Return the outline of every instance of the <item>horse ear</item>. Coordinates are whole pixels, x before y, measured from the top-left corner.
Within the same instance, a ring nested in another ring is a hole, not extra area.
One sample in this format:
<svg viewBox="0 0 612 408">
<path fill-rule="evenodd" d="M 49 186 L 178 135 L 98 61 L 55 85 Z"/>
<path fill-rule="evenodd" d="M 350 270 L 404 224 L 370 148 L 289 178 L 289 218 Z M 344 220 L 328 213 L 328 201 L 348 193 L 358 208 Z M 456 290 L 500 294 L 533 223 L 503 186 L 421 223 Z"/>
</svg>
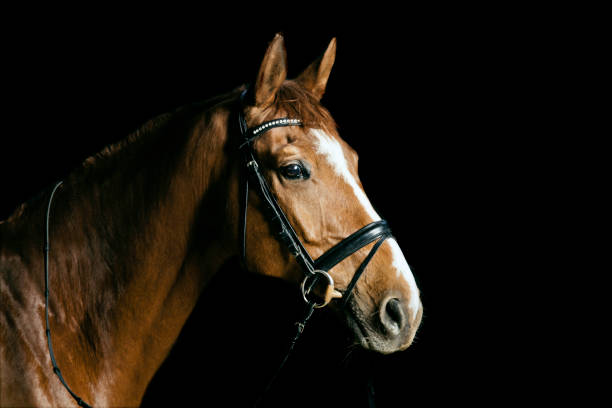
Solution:
<svg viewBox="0 0 612 408">
<path fill-rule="evenodd" d="M 332 38 L 324 54 L 316 60 L 297 77 L 296 81 L 299 83 L 306 89 L 310 91 L 314 96 L 320 100 L 324 93 L 329 76 L 335 60 L 336 52 L 336 38 Z"/>
<path fill-rule="evenodd" d="M 265 107 L 271 104 L 274 100 L 275 96 L 286 77 L 287 73 L 286 54 L 283 36 L 277 33 L 269 45 L 262 62 L 257 77 L 254 90 L 255 104 L 258 107 Z"/>
</svg>

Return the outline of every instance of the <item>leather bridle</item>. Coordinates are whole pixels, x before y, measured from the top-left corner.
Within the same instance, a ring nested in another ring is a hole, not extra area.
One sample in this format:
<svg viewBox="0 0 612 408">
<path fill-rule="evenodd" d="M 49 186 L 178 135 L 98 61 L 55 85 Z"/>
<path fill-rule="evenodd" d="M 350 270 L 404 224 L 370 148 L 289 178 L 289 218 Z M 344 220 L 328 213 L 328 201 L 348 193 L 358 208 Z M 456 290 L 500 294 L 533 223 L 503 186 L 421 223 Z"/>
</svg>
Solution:
<svg viewBox="0 0 612 408">
<path fill-rule="evenodd" d="M 239 127 L 242 139 L 239 149 L 242 153 L 246 176 L 244 182 L 242 226 L 242 254 L 243 262 L 246 266 L 246 232 L 249 189 L 249 183 L 253 184 L 263 201 L 268 217 L 280 241 L 285 245 L 301 267 L 305 275 L 301 288 L 303 297 L 307 304 L 311 302 L 314 308 L 322 307 L 328 304 L 331 299 L 329 297 L 319 302 L 308 298 L 312 289 L 318 280 L 323 279 L 333 288 L 333 279 L 329 274 L 329 270 L 365 246 L 377 241 L 354 274 L 352 279 L 343 292 L 341 306 L 345 307 L 356 284 L 382 243 L 391 236 L 391 231 L 386 221 L 382 220 L 372 222 L 337 243 L 315 260 L 311 257 L 294 230 L 270 189 L 261 171 L 252 145 L 262 134 L 276 127 L 303 126 L 302 120 L 294 118 L 280 118 L 271 120 L 251 128 L 247 126 L 243 111 L 244 107 L 244 100 L 248 88 L 241 93 L 240 99 L 241 105 L 238 111 Z"/>
</svg>

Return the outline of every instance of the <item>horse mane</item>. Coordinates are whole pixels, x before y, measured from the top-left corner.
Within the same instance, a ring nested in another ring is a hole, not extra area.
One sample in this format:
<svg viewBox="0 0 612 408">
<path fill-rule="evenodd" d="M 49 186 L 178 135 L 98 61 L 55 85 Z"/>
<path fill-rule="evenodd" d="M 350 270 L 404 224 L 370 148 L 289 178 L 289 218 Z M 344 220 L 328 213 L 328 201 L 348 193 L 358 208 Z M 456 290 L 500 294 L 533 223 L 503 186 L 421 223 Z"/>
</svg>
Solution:
<svg viewBox="0 0 612 408">
<path fill-rule="evenodd" d="M 111 171 L 122 163 L 124 158 L 131 156 L 142 147 L 144 139 L 148 137 L 168 137 L 167 133 L 163 129 L 174 125 L 185 126 L 186 119 L 206 114 L 219 106 L 234 103 L 246 86 L 242 85 L 229 92 L 212 97 L 203 101 L 196 102 L 179 107 L 173 111 L 164 113 L 150 119 L 124 138 L 103 148 L 103 149 L 87 158 L 76 168 L 70 173 L 70 177 L 78 177 L 88 175 L 100 174 Z M 295 81 L 289 80 L 283 83 L 278 92 L 274 103 L 267 110 L 263 120 L 269 120 L 280 114 L 301 119 L 305 127 L 314 128 L 320 128 L 330 132 L 336 132 L 337 126 L 329 111 L 320 104 L 317 98 Z M 40 205 L 42 200 L 47 197 L 50 186 L 28 200 L 18 205 L 6 220 L 0 220 L 0 224 L 22 216 L 30 205 Z M 182 132 L 183 136 L 187 136 L 187 132 Z M 193 125 L 193 121 L 186 121 Z"/>
<path fill-rule="evenodd" d="M 226 93 L 212 97 L 203 101 L 196 102 L 178 107 L 174 111 L 163 113 L 155 117 L 148 120 L 138 128 L 126 137 L 115 143 L 109 145 L 105 147 L 99 152 L 90 157 L 83 162 L 84 167 L 94 165 L 99 161 L 117 154 L 132 145 L 137 144 L 146 136 L 156 133 L 161 129 L 173 123 L 178 118 L 180 122 L 188 117 L 193 117 L 199 114 L 204 114 L 218 106 L 226 103 L 237 98 L 240 88 L 238 88 Z"/>
<path fill-rule="evenodd" d="M 329 111 L 320 104 L 318 99 L 296 82 L 289 79 L 282 85 L 277 93 L 275 102 L 268 111 L 264 120 L 268 120 L 281 113 L 301 119 L 306 127 L 321 128 L 328 130 L 335 130 L 337 126 Z M 235 101 L 240 93 L 244 90 L 246 86 L 241 86 L 231 91 L 205 100 L 180 107 L 172 112 L 164 113 L 147 121 L 135 131 L 116 143 L 110 145 L 85 161 L 83 165 L 91 165 L 98 161 L 115 154 L 130 145 L 136 143 L 144 136 L 150 134 L 167 125 L 179 115 L 182 119 L 186 115 L 191 115 L 197 113 L 203 113 L 220 105 Z"/>
</svg>

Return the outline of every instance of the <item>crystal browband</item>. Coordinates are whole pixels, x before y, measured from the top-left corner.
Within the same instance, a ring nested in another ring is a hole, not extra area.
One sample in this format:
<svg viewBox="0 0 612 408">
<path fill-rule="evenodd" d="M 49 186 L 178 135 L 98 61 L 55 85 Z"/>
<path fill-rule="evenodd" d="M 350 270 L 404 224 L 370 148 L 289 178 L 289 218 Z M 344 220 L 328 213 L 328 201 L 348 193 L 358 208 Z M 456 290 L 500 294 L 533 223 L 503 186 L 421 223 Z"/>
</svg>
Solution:
<svg viewBox="0 0 612 408">
<path fill-rule="evenodd" d="M 245 138 L 244 142 L 240 146 L 241 148 L 249 144 L 261 134 L 268 130 L 276 127 L 295 126 L 303 126 L 303 122 L 299 119 L 285 118 L 280 118 L 278 119 L 270 120 L 256 127 L 250 128 L 246 131 Z"/>
<path fill-rule="evenodd" d="M 261 125 L 251 129 L 247 132 L 252 136 L 250 138 L 258 136 L 262 132 L 267 129 L 282 126 L 302 126 L 302 121 L 299 119 L 281 118 L 266 122 Z"/>
</svg>

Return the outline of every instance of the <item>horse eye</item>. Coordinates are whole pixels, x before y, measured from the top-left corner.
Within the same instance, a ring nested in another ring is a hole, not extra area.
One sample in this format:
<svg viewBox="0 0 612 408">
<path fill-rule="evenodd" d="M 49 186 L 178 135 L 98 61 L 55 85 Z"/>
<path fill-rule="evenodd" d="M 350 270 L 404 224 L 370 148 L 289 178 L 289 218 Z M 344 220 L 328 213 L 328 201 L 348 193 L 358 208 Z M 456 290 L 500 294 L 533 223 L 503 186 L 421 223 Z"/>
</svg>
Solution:
<svg viewBox="0 0 612 408">
<path fill-rule="evenodd" d="M 302 179 L 308 179 L 308 173 L 301 164 L 295 163 L 290 164 L 282 167 L 281 170 L 281 174 L 286 178 L 291 180 Z"/>
</svg>

